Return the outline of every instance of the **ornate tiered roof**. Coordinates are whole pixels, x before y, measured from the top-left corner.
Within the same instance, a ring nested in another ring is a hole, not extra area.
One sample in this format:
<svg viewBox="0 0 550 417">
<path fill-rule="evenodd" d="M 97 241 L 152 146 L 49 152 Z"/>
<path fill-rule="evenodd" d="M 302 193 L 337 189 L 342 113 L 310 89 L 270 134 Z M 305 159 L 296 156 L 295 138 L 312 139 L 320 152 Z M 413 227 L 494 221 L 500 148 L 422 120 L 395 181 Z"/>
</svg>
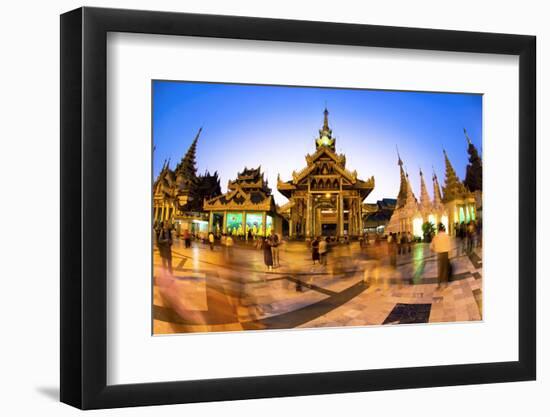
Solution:
<svg viewBox="0 0 550 417">
<path fill-rule="evenodd" d="M 226 193 L 211 199 L 205 200 L 203 204 L 204 209 L 208 211 L 219 210 L 225 211 L 228 210 L 241 210 L 274 211 L 275 205 L 271 190 L 268 186 L 260 167 L 252 169 L 245 168 L 243 171 L 237 174 L 237 179 L 228 182 L 228 190 Z"/>
<path fill-rule="evenodd" d="M 288 181 L 282 181 L 279 174 L 277 181 L 277 189 L 286 197 L 290 199 L 294 191 L 305 185 L 304 181 L 310 176 L 315 176 L 316 184 L 320 184 L 321 188 L 325 187 L 328 190 L 335 188 L 333 184 L 338 178 L 342 178 L 346 188 L 359 190 L 362 197 L 366 198 L 374 188 L 374 177 L 364 180 L 358 178 L 357 170 L 351 171 L 346 168 L 346 159 L 345 155 L 336 153 L 335 148 L 335 139 L 332 135 L 332 131 L 329 127 L 328 120 L 328 110 L 325 108 L 323 126 L 319 131 L 319 137 L 315 140 L 316 150 L 313 154 L 307 154 L 305 158 L 306 162 L 306 166 L 301 170 L 292 172 L 292 179 Z"/>
<path fill-rule="evenodd" d="M 267 181 L 264 177 L 264 173 L 261 170 L 261 165 L 257 168 L 250 168 L 245 167 L 243 171 L 237 174 L 237 178 L 233 181 L 229 180 L 228 183 L 228 190 L 233 190 L 239 185 L 242 189 L 257 190 L 255 189 L 262 190 L 266 194 L 271 194 L 271 190 L 268 186 Z"/>
</svg>

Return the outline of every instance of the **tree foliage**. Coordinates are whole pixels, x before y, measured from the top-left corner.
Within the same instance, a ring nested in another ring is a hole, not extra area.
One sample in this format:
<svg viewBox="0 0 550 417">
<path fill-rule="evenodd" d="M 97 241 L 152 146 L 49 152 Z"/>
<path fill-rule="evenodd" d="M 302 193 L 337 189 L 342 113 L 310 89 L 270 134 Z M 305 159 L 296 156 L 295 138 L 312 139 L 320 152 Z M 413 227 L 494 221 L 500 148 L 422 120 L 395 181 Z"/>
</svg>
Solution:
<svg viewBox="0 0 550 417">
<path fill-rule="evenodd" d="M 431 242 L 432 239 L 435 234 L 435 228 L 434 224 L 428 221 L 424 223 L 423 223 L 422 227 L 423 235 L 423 240 L 427 242 Z"/>
</svg>

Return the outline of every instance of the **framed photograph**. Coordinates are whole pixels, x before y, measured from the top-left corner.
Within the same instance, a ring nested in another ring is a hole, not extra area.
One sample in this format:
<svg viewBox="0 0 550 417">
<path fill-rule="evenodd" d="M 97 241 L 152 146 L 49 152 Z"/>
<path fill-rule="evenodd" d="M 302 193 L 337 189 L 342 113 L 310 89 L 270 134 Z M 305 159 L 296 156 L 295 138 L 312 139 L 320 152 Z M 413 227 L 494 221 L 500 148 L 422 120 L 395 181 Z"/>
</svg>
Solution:
<svg viewBox="0 0 550 417">
<path fill-rule="evenodd" d="M 531 36 L 82 7 L 61 17 L 61 402 L 87 409 L 533 380 L 536 375 L 536 238 L 535 37 Z"/>
</svg>

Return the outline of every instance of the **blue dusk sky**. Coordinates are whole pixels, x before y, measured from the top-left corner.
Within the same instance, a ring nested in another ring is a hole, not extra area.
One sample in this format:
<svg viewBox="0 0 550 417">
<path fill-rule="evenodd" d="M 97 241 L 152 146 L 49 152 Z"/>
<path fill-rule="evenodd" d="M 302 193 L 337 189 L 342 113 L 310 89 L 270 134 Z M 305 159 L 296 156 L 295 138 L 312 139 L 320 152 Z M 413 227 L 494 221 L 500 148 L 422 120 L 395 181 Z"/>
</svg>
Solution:
<svg viewBox="0 0 550 417">
<path fill-rule="evenodd" d="M 156 179 L 165 159 L 170 158 L 172 168 L 180 161 L 202 125 L 203 130 L 197 145 L 197 168 L 199 173 L 218 171 L 221 180 L 222 192 L 226 191 L 228 179 L 233 179 L 245 167 L 256 167 L 261 165 L 278 204 L 283 204 L 288 200 L 276 190 L 277 174 L 285 181 L 290 180 L 293 170 L 299 170 L 306 166 L 305 155 L 315 153 L 315 140 L 322 125 L 325 104 L 329 111 L 329 124 L 336 139 L 336 151 L 346 155 L 346 169 L 357 170 L 360 179 L 375 177 L 375 189 L 364 202 L 373 202 L 382 198 L 396 198 L 399 188 L 399 171 L 397 163 L 396 145 L 408 172 L 414 192 L 419 197 L 420 190 L 419 167 L 424 172 L 429 194 L 433 195 L 431 176 L 433 166 L 442 186 L 444 179 L 444 164 L 443 149 L 445 149 L 459 177 L 464 178 L 468 155 L 463 128 L 466 128 L 473 143 L 481 153 L 482 135 L 482 95 L 371 90 L 178 82 L 166 81 L 153 81 L 153 142 L 155 147 L 153 173 Z"/>
</svg>

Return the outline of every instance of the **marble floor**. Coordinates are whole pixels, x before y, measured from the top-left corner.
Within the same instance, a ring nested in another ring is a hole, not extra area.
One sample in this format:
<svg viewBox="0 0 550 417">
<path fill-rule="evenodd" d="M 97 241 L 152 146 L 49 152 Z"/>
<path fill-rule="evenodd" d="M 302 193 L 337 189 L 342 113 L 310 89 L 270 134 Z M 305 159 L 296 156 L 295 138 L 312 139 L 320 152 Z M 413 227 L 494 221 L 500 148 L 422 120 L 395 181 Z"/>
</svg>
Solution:
<svg viewBox="0 0 550 417">
<path fill-rule="evenodd" d="M 463 253 L 458 242 L 454 242 L 451 254 L 452 275 L 448 283 L 438 287 L 436 257 L 427 244 L 414 244 L 410 252 L 398 256 L 396 268 L 390 265 L 386 245 L 372 246 L 362 249 L 357 242 L 331 247 L 326 265 L 312 264 L 310 252 L 304 242 L 284 243 L 280 249 L 280 266 L 268 272 L 263 262 L 263 252 L 244 242 L 233 247 L 230 253 L 225 247 L 215 246 L 213 251 L 206 245 L 194 241 L 192 248 L 185 248 L 182 241 L 176 240 L 172 248 L 172 275 L 162 268 L 158 252 L 154 250 L 153 334 L 326 327 L 382 325 L 417 323 L 477 321 L 482 319 L 482 271 L 481 248 L 476 248 L 469 256 Z"/>
</svg>

